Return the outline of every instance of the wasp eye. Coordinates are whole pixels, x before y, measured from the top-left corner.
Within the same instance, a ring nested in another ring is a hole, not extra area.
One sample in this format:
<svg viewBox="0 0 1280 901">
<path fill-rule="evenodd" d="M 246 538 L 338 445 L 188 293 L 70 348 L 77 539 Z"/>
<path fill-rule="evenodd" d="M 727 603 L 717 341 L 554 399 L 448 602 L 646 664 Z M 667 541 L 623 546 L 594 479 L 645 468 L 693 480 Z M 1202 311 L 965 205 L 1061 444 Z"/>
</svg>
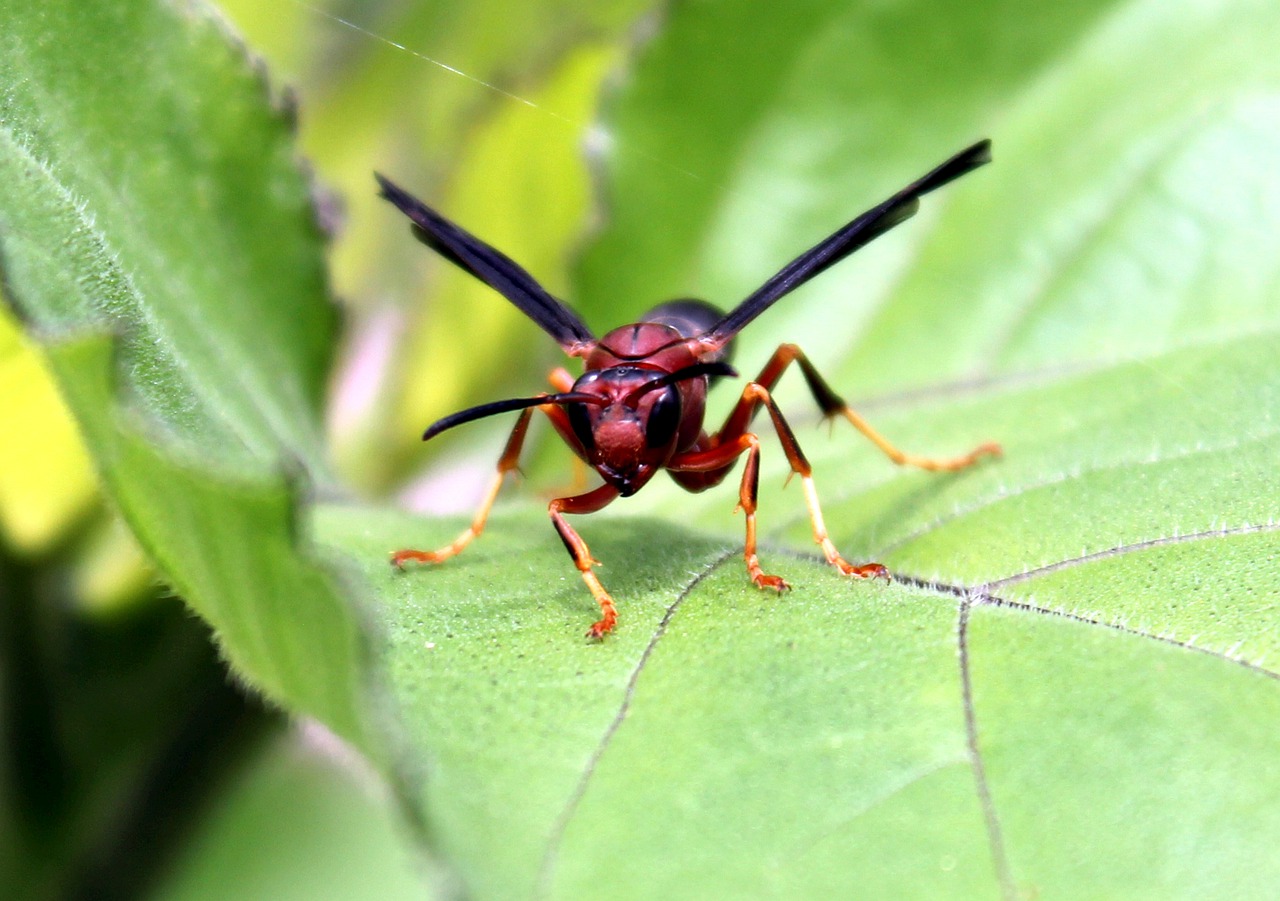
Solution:
<svg viewBox="0 0 1280 901">
<path fill-rule="evenodd" d="M 565 404 L 565 410 L 574 433 L 584 449 L 591 450 L 595 445 L 590 418 L 586 404 L 582 403 Z"/>
<path fill-rule="evenodd" d="M 682 408 L 679 394 L 675 387 L 668 386 L 650 408 L 646 429 L 646 442 L 651 447 L 662 447 L 671 443 L 675 437 L 676 431 L 680 421 Z"/>
</svg>

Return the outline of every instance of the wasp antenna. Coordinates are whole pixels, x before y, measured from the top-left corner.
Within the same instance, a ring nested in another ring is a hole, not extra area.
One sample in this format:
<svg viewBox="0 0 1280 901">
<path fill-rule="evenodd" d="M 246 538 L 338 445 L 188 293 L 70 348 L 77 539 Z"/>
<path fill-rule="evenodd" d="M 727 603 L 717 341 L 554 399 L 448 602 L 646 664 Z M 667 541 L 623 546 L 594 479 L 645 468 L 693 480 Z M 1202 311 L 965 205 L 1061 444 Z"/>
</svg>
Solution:
<svg viewBox="0 0 1280 901">
<path fill-rule="evenodd" d="M 448 260 L 498 291 L 557 341 L 565 352 L 575 356 L 583 356 L 594 346 L 595 338 L 580 317 L 548 292 L 524 269 L 507 256 L 450 221 L 379 173 L 374 173 L 381 189 L 379 194 L 394 205 L 412 221 L 414 236 Z"/>
<path fill-rule="evenodd" d="M 843 227 L 787 264 L 698 339 L 705 349 L 723 347 L 741 330 L 778 300 L 887 231 L 914 215 L 917 210 L 920 197 L 991 161 L 991 142 L 985 139 L 966 148 L 881 203 L 858 216 Z"/>
<path fill-rule="evenodd" d="M 444 417 L 431 425 L 424 431 L 422 440 L 426 441 L 453 427 L 493 415 L 545 404 L 593 403 L 598 404 L 605 403 L 604 399 L 596 395 L 577 392 L 510 399 L 475 406 Z"/>
<path fill-rule="evenodd" d="M 651 380 L 641 385 L 627 395 L 626 402 L 632 404 L 643 394 L 669 386 L 681 381 L 702 376 L 720 376 L 737 377 L 739 373 L 725 361 L 703 361 L 683 368 Z"/>
<path fill-rule="evenodd" d="M 922 196 L 977 168 L 992 161 L 991 142 L 988 138 L 975 143 L 946 161 L 914 183 L 899 193 L 911 192 L 918 196 Z"/>
</svg>

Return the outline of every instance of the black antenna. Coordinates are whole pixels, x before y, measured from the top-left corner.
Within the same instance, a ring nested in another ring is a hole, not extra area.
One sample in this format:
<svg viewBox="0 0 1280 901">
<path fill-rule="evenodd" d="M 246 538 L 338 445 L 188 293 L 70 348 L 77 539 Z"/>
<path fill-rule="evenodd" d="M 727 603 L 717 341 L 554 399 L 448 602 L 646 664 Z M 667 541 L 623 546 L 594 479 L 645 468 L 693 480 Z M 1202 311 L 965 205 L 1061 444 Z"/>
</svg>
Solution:
<svg viewBox="0 0 1280 901">
<path fill-rule="evenodd" d="M 422 441 L 427 441 L 444 431 L 465 423 L 501 413 L 547 404 L 561 405 L 573 403 L 590 403 L 600 405 L 607 403 L 605 399 L 596 395 L 577 392 L 502 400 L 481 405 L 463 410 L 440 419 L 425 430 Z"/>
</svg>

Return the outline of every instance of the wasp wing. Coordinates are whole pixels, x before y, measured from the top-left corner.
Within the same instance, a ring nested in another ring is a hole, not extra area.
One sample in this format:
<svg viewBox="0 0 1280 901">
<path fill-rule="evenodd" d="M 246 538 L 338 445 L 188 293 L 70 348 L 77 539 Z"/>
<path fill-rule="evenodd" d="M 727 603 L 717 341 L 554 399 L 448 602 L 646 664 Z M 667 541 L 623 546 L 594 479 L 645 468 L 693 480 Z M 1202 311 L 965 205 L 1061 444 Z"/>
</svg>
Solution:
<svg viewBox="0 0 1280 901">
<path fill-rule="evenodd" d="M 919 197 L 990 161 L 990 140 L 983 140 L 967 148 L 881 203 L 858 216 L 832 235 L 794 259 L 719 321 L 701 337 L 702 343 L 718 347 L 728 342 L 743 328 L 779 299 L 895 226 L 914 215 L 918 208 Z"/>
<path fill-rule="evenodd" d="M 415 236 L 442 256 L 487 284 L 503 295 L 557 341 L 568 354 L 581 356 L 585 347 L 594 344 L 595 338 L 579 316 L 540 286 L 530 274 L 507 256 L 453 223 L 381 175 L 375 173 L 383 197 L 391 202 L 413 222 Z"/>
</svg>

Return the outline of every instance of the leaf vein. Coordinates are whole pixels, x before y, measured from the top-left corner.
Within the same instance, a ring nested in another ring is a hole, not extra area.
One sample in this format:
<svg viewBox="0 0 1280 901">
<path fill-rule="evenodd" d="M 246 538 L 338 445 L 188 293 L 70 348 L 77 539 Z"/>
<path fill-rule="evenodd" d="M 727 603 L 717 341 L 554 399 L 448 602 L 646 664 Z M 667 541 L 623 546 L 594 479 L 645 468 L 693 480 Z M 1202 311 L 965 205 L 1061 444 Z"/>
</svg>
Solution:
<svg viewBox="0 0 1280 901">
<path fill-rule="evenodd" d="M 985 824 L 992 861 L 1004 901 L 1017 901 L 1019 896 L 1010 865 L 999 819 L 987 777 L 979 739 L 976 711 L 973 699 L 973 690 L 968 639 L 968 626 L 971 609 L 975 600 L 975 592 L 963 591 L 960 597 L 957 619 L 957 648 L 962 690 L 962 704 L 969 761 Z"/>
<path fill-rule="evenodd" d="M 1025 581 L 1065 569 L 1125 554 L 1168 545 L 1224 537 L 1279 530 L 1280 523 L 1269 522 L 1262 524 L 1251 524 L 1207 530 L 1181 535 L 1169 535 L 1121 545 L 1044 565 L 1009 576 L 989 582 L 984 586 L 989 590 L 1017 584 Z"/>
<path fill-rule="evenodd" d="M 735 546 L 719 553 L 686 584 L 666 610 L 628 679 L 620 705 L 588 761 L 576 785 L 551 830 L 535 886 L 535 897 L 546 897 L 549 890 L 558 852 L 566 831 L 606 750 L 626 717 L 631 705 L 639 678 L 657 644 L 664 634 L 668 625 L 683 602 L 698 585 L 738 552 Z"/>
</svg>

